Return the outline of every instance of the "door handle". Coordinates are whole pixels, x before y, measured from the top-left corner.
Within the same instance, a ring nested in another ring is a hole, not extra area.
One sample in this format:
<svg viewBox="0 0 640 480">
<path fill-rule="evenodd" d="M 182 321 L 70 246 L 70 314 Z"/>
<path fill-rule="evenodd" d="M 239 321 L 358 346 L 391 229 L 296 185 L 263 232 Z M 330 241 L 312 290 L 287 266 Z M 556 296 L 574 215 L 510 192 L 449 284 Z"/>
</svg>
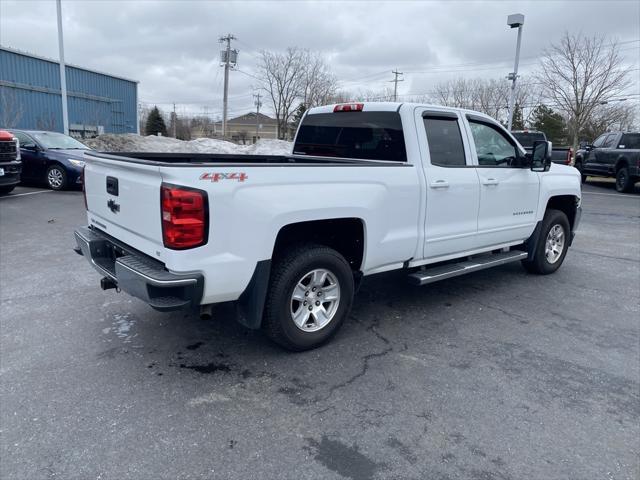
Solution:
<svg viewBox="0 0 640 480">
<path fill-rule="evenodd" d="M 443 180 L 437 180 L 435 181 L 430 183 L 430 187 L 433 188 L 447 188 L 449 187 L 449 183 L 447 181 Z"/>
<path fill-rule="evenodd" d="M 499 183 L 499 181 L 493 178 L 487 178 L 489 179 L 484 179 L 482 180 L 482 184 L 486 186 L 498 185 Z"/>
</svg>

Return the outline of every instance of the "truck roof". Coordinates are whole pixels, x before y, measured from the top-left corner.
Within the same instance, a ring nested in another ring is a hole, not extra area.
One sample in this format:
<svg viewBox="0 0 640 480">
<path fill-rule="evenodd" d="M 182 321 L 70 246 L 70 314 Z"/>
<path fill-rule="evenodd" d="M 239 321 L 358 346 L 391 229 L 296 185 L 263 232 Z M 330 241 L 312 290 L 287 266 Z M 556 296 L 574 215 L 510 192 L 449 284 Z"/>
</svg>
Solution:
<svg viewBox="0 0 640 480">
<path fill-rule="evenodd" d="M 324 113 L 333 113 L 336 106 L 363 104 L 362 111 L 398 111 L 405 108 L 411 109 L 421 107 L 436 110 L 459 112 L 465 114 L 471 114 L 496 122 L 496 120 L 484 113 L 467 109 L 447 106 L 424 103 L 402 102 L 365 102 L 354 101 L 350 102 L 344 102 L 311 108 L 306 113 L 310 115 Z"/>
</svg>

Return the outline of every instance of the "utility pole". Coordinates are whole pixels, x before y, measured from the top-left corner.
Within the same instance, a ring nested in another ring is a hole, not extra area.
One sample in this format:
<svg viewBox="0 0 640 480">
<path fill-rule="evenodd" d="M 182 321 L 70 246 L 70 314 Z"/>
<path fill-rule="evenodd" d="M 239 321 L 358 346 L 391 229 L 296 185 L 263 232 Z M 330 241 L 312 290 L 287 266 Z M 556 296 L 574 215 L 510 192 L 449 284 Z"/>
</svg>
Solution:
<svg viewBox="0 0 640 480">
<path fill-rule="evenodd" d="M 224 83 L 223 106 L 223 130 L 222 132 L 223 138 L 226 138 L 227 132 L 228 93 L 229 70 L 237 63 L 237 50 L 231 50 L 231 41 L 237 39 L 231 34 L 226 34 L 228 35 L 219 38 L 219 43 L 226 43 L 226 48 L 221 53 L 221 60 L 224 65 Z"/>
<path fill-rule="evenodd" d="M 68 110 L 66 80 L 66 73 L 64 55 L 63 33 L 62 28 L 61 0 L 57 0 L 57 18 L 58 32 L 59 54 L 60 79 L 61 87 L 62 114 L 63 120 L 63 130 L 65 135 L 69 135 Z"/>
<path fill-rule="evenodd" d="M 508 20 L 507 24 L 512 28 L 518 28 L 515 62 L 514 71 L 507 76 L 507 79 L 512 80 L 512 83 L 509 102 L 508 130 L 511 132 L 514 113 L 514 103 L 515 99 L 516 83 L 518 75 L 518 71 L 520 51 L 522 31 L 524 20 L 524 15 L 520 14 L 508 15 Z"/>
<path fill-rule="evenodd" d="M 176 106 L 174 102 L 173 104 L 172 123 L 172 134 L 173 138 L 177 138 L 177 125 Z"/>
<path fill-rule="evenodd" d="M 404 79 L 399 79 L 399 75 L 403 75 L 403 72 L 399 72 L 396 70 L 397 71 L 392 71 L 392 72 L 395 76 L 394 80 L 390 81 L 390 82 L 394 83 L 394 102 L 398 101 L 397 100 L 397 90 L 398 82 L 404 81 Z"/>
<path fill-rule="evenodd" d="M 254 94 L 254 98 L 256 99 L 255 103 L 256 107 L 256 144 L 259 138 L 259 116 L 260 108 L 262 105 L 261 101 L 260 103 L 261 94 L 259 92 L 256 94 Z"/>
</svg>

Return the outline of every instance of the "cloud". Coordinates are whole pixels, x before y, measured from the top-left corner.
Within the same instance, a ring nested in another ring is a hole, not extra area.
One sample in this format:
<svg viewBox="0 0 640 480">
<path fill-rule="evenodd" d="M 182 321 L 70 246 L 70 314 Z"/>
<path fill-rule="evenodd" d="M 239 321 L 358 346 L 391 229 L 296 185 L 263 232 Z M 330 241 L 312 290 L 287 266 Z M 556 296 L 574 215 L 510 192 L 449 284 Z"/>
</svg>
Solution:
<svg viewBox="0 0 640 480">
<path fill-rule="evenodd" d="M 568 2 L 546 1 L 527 2 L 399 1 L 310 2 L 116 1 L 101 0 L 81 2 L 62 0 L 67 62 L 140 80 L 140 99 L 166 105 L 175 102 L 187 113 L 202 111 L 219 112 L 222 107 L 222 69 L 219 65 L 219 36 L 232 32 L 238 39 L 234 44 L 240 51 L 238 72 L 232 72 L 230 84 L 230 110 L 239 113 L 253 108 L 251 93 L 257 82 L 249 74 L 255 73 L 260 50 L 281 50 L 292 45 L 319 51 L 326 55 L 343 88 L 356 89 L 380 89 L 390 84 L 392 68 L 407 72 L 400 92 L 428 91 L 437 81 L 458 76 L 477 76 L 501 78 L 511 71 L 515 45 L 515 33 L 506 26 L 506 15 L 518 12 L 525 14 L 522 53 L 522 75 L 532 70 L 538 55 L 565 31 L 603 34 L 611 40 L 637 40 L 640 36 L 640 6 L 637 2 L 616 1 Z M 0 44 L 57 59 L 55 3 L 50 1 L 2 0 L 0 4 Z M 624 53 L 629 63 L 638 65 L 640 43 L 631 43 Z"/>
</svg>

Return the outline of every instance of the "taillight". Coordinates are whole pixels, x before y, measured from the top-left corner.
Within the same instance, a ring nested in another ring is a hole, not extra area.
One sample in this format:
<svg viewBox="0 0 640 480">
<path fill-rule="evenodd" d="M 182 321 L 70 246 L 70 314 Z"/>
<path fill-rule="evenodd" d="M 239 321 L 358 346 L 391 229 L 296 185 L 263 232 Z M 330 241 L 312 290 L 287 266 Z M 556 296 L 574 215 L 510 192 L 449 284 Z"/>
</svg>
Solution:
<svg viewBox="0 0 640 480">
<path fill-rule="evenodd" d="M 573 157 L 573 149 L 571 148 L 570 147 L 567 154 L 566 165 L 570 165 Z"/>
<path fill-rule="evenodd" d="M 85 179 L 85 174 L 86 164 L 82 166 L 81 176 L 81 180 L 83 196 L 84 201 L 85 209 L 88 210 L 88 207 L 86 194 Z"/>
<path fill-rule="evenodd" d="M 361 103 L 352 103 L 350 104 L 343 104 L 337 105 L 335 106 L 333 111 L 336 112 L 362 111 L 365 104 Z"/>
<path fill-rule="evenodd" d="M 176 250 L 193 248 L 203 245 L 207 242 L 208 230 L 208 204 L 207 193 L 201 190 L 166 184 L 161 185 L 161 203 L 163 242 L 165 247 Z"/>
</svg>

